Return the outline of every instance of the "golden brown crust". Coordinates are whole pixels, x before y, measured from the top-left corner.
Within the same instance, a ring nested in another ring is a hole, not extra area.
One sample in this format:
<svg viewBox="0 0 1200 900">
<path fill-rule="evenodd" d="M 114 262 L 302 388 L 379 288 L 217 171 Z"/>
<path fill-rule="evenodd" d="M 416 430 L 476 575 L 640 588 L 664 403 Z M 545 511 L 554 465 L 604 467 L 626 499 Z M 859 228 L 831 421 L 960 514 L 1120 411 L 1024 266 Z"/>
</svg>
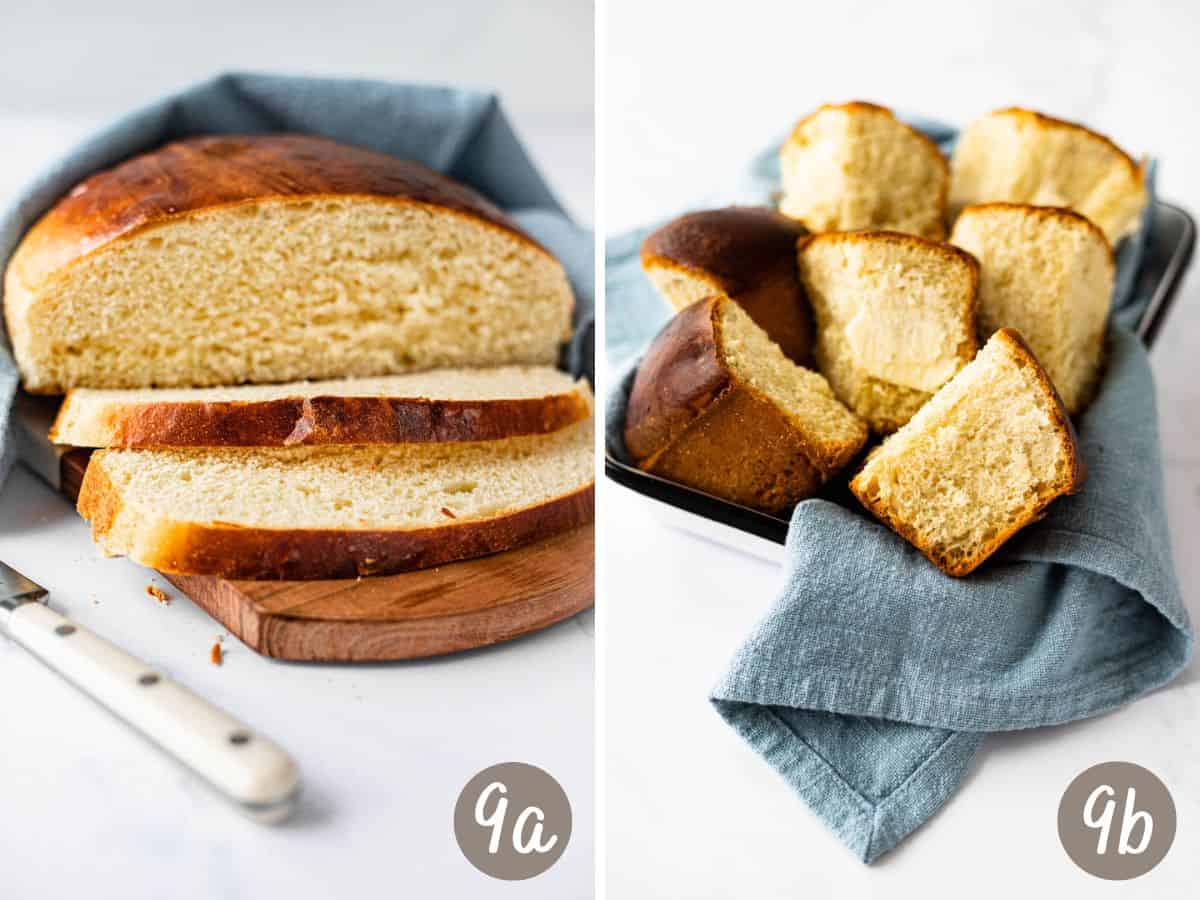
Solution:
<svg viewBox="0 0 1200 900">
<path fill-rule="evenodd" d="M 643 467 L 677 440 L 694 420 L 702 415 L 719 396 L 731 389 L 731 376 L 717 354 L 715 322 L 718 300 L 712 298 L 694 304 L 673 317 L 651 344 L 640 363 L 626 408 L 624 435 L 627 451 L 636 463 Z"/>
<path fill-rule="evenodd" d="M 802 433 L 770 399 L 731 372 L 721 347 L 721 305 L 734 301 L 720 296 L 697 302 L 676 315 L 652 343 L 638 369 L 627 406 L 624 427 L 626 450 L 640 468 L 734 502 L 775 513 L 814 493 L 824 481 L 848 462 L 861 446 L 829 447 Z"/>
<path fill-rule="evenodd" d="M 711 278 L 723 292 L 733 296 L 750 289 L 760 280 L 763 270 L 774 267 L 782 260 L 794 261 L 794 248 L 797 239 L 807 233 L 802 225 L 768 207 L 732 207 L 699 211 L 680 216 L 650 234 L 643 243 L 641 253 L 643 266 L 672 264 Z"/>
<path fill-rule="evenodd" d="M 993 540 L 979 547 L 972 556 L 954 559 L 923 542 L 916 529 L 892 514 L 888 506 L 871 498 L 861 479 L 868 459 L 850 481 L 849 488 L 863 506 L 884 524 L 898 534 L 948 575 L 959 577 L 969 574 L 996 552 L 1009 538 L 1029 524 L 1040 519 L 1051 502 L 1060 496 L 1080 491 L 1086 479 L 1086 465 L 1082 457 L 1077 434 L 1056 389 L 1024 339 L 1014 329 L 1004 328 L 997 331 L 992 339 L 998 339 L 1007 347 L 1014 358 L 1029 366 L 1049 403 L 1056 429 L 1065 445 L 1069 447 L 1068 472 L 1062 483 L 1044 494 L 1025 518 L 1015 522 L 997 534 Z"/>
<path fill-rule="evenodd" d="M 419 164 L 348 145 L 306 135 L 278 134 L 254 136 L 225 135 L 197 137 L 171 143 L 94 175 L 77 185 L 32 227 L 10 261 L 10 269 L 31 291 L 51 275 L 95 250 L 150 227 L 212 209 L 264 201 L 301 201 L 307 199 L 351 196 L 436 207 L 504 230 L 527 244 L 546 252 L 513 221 L 479 194 Z"/>
<path fill-rule="evenodd" d="M 1072 130 L 1104 144 L 1122 159 L 1131 172 L 1140 183 L 1144 184 L 1145 172 L 1145 163 L 1140 164 L 1108 137 L 1079 123 L 1050 116 L 1030 109 L 1018 107 L 1006 107 L 992 111 L 991 116 L 1006 116 L 1030 120 L 1043 127 L 1056 128 L 1064 128 Z"/>
<path fill-rule="evenodd" d="M 813 327 L 809 308 L 796 272 L 795 243 L 807 230 L 799 223 L 768 207 L 728 207 L 689 213 L 672 220 L 648 236 L 641 247 L 641 263 L 646 272 L 663 271 L 696 279 L 710 286 L 712 294 L 723 294 L 736 301 L 794 361 L 806 365 L 811 359 Z"/>
<path fill-rule="evenodd" d="M 153 402 L 119 405 L 105 424 L 108 434 L 104 446 L 124 448 L 331 445 L 482 441 L 553 432 L 587 418 L 592 412 L 585 394 L 573 392 L 543 397 L 469 401 L 379 397 L 335 396 L 295 397 L 256 401 L 190 402 Z M 61 426 L 71 401 L 69 394 L 50 432 L 50 441 L 59 442 L 64 438 Z"/>
<path fill-rule="evenodd" d="M 289 580 L 340 578 L 410 571 L 508 550 L 590 522 L 594 513 L 594 484 L 589 485 L 531 508 L 484 520 L 458 521 L 448 517 L 446 526 L 411 530 L 268 529 L 241 526 L 225 523 L 169 523 L 162 538 L 147 555 L 134 557 L 135 561 L 163 572 L 248 579 Z M 94 538 L 101 543 L 112 529 L 122 508 L 121 497 L 103 469 L 104 450 L 94 454 L 85 474 L 78 501 L 79 513 L 92 524 Z"/>
<path fill-rule="evenodd" d="M 1068 224 L 1073 227 L 1082 227 L 1088 231 L 1106 247 L 1110 267 L 1115 268 L 1115 261 L 1113 249 L 1103 231 L 1087 217 L 1080 213 L 1065 207 L 1055 206 L 1043 206 L 1001 201 L 990 201 L 970 204 L 963 207 L 959 214 L 958 219 L 970 214 L 992 211 L 1019 211 L 1033 217 L 1045 220 L 1056 220 Z"/>
</svg>

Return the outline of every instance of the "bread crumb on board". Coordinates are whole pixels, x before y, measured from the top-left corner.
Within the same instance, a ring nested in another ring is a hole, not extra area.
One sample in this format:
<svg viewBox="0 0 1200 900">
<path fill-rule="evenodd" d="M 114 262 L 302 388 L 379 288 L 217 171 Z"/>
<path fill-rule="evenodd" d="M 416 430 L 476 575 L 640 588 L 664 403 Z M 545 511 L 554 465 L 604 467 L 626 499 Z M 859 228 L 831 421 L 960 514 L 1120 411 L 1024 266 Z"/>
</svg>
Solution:
<svg viewBox="0 0 1200 900">
<path fill-rule="evenodd" d="M 145 589 L 146 593 L 153 598 L 159 603 L 163 605 L 169 605 L 170 601 L 170 597 L 160 588 L 153 584 L 148 584 Z"/>
<path fill-rule="evenodd" d="M 221 666 L 223 662 L 223 649 L 219 639 L 213 643 L 210 652 L 210 662 L 214 665 Z"/>
</svg>

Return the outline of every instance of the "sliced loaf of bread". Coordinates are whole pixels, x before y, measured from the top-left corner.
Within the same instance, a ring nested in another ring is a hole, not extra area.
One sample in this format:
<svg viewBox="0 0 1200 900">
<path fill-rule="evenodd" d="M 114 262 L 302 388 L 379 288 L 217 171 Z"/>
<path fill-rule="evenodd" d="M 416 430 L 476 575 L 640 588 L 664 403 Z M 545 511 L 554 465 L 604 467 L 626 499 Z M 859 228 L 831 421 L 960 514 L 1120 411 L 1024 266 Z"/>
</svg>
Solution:
<svg viewBox="0 0 1200 900">
<path fill-rule="evenodd" d="M 962 132 L 953 154 L 950 205 L 953 216 L 968 204 L 999 201 L 1071 208 L 1098 225 L 1112 245 L 1136 230 L 1147 199 L 1144 167 L 1104 136 L 1079 125 L 1020 108 L 1001 109 L 972 123 Z"/>
<path fill-rule="evenodd" d="M 779 210 L 805 224 L 811 231 L 892 230 L 934 238 L 943 238 L 950 169 L 939 148 L 926 136 L 896 119 L 890 110 L 864 101 L 824 106 L 798 122 L 781 150 L 783 196 Z"/>
<path fill-rule="evenodd" d="M 979 278 L 978 264 L 970 255 L 956 247 L 913 236 L 888 232 L 825 233 L 800 240 L 798 253 L 800 277 L 815 313 L 817 328 L 815 354 L 819 368 L 839 398 L 880 433 L 889 433 L 906 423 L 934 392 L 972 359 L 976 352 L 975 309 Z"/>
<path fill-rule="evenodd" d="M 590 420 L 549 434 L 478 443 L 435 443 L 366 447 L 231 448 L 203 450 L 99 450 L 91 457 L 77 504 L 102 549 L 164 572 L 243 578 L 290 579 L 333 578 L 413 570 L 510 549 L 590 521 L 593 513 L 593 432 Z"/>
<path fill-rule="evenodd" d="M 26 389 L 36 393 L 61 393 L 70 388 L 192 387 L 401 373 L 436 367 L 553 363 L 570 332 L 573 295 L 560 262 L 481 195 L 416 163 L 314 137 L 290 135 L 200 137 L 173 143 L 92 176 L 61 199 L 24 237 L 5 273 L 4 305 L 8 330 Z"/>
<path fill-rule="evenodd" d="M 868 435 L 866 426 L 837 400 L 823 376 L 793 364 L 741 307 L 727 298 L 712 298 L 693 304 L 676 315 L 650 346 L 639 368 L 628 401 L 624 430 L 626 449 L 641 469 L 737 503 L 767 512 L 778 512 L 813 494 L 860 451 Z"/>
<path fill-rule="evenodd" d="M 799 223 L 765 207 L 730 207 L 686 214 L 657 229 L 644 241 L 641 251 L 642 269 L 676 312 L 710 296 L 725 296 L 736 301 L 793 361 L 803 365 L 811 362 L 813 329 L 810 311 L 797 278 L 795 252 L 796 240 L 807 232 Z"/>
<path fill-rule="evenodd" d="M 1068 412 L 1073 415 L 1084 409 L 1099 378 L 1106 325 L 1115 276 L 1112 252 L 1104 234 L 1085 216 L 1060 208 L 994 203 L 967 206 L 955 222 L 951 242 L 971 253 L 980 263 L 981 280 L 977 317 L 978 337 L 984 342 L 999 328 L 1011 327 L 1023 335 L 1055 385 Z"/>
<path fill-rule="evenodd" d="M 115 390 L 75 389 L 68 393 L 49 434 L 52 442 L 83 447 L 155 448 L 160 447 L 342 445 L 491 440 L 553 431 L 590 417 L 593 399 L 586 383 L 550 367 L 510 366 L 479 369 L 452 369 L 381 377 L 224 388 Z"/>
<path fill-rule="evenodd" d="M 849 486 L 864 506 L 948 574 L 962 577 L 975 569 L 1017 531 L 1037 519 L 1056 497 L 1079 490 L 1086 475 L 1073 427 L 1050 380 L 1024 341 L 1011 328 L 997 331 L 976 358 L 935 395 L 907 424 L 872 452 Z"/>
</svg>

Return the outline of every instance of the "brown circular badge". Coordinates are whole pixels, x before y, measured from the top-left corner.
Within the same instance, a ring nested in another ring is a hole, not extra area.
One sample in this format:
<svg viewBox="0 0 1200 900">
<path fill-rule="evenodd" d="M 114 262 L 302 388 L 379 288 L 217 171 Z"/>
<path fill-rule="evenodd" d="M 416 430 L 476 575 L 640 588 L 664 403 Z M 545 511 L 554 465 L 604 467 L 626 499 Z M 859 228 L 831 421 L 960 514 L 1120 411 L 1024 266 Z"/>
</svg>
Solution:
<svg viewBox="0 0 1200 900">
<path fill-rule="evenodd" d="M 1063 847 L 1074 862 L 1090 875 L 1109 880 L 1128 880 L 1149 872 L 1163 859 L 1173 843 L 1177 825 L 1175 805 L 1168 790 L 1161 780 L 1150 771 L 1134 763 L 1114 761 L 1095 765 L 1082 772 L 1069 785 L 1061 800 L 1058 813 L 1058 831 Z"/>
<path fill-rule="evenodd" d="M 513 881 L 531 878 L 547 870 L 562 856 L 571 835 L 572 813 L 567 796 L 557 781 L 542 769 L 525 763 L 509 762 L 489 767 L 473 777 L 461 791 L 454 809 L 454 832 L 460 848 L 471 864 L 493 878 Z"/>
</svg>

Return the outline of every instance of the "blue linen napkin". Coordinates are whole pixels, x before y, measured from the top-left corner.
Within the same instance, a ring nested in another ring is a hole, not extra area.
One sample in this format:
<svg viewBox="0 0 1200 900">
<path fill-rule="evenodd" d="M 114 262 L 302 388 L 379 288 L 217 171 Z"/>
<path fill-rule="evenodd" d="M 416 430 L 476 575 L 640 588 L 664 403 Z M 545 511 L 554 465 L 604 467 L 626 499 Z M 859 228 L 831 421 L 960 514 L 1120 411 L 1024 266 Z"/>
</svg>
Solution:
<svg viewBox="0 0 1200 900">
<path fill-rule="evenodd" d="M 798 504 L 791 517 L 786 546 L 786 581 L 781 594 L 735 655 L 710 697 L 715 709 L 772 767 L 861 860 L 870 864 L 930 817 L 957 789 L 986 733 L 1067 722 L 1105 712 L 1168 682 L 1188 664 L 1194 638 L 1175 575 L 1164 508 L 1155 396 L 1146 350 L 1131 332 L 1150 300 L 1132 292 L 1149 221 L 1120 248 L 1108 343 L 1109 363 L 1097 397 L 1076 423 L 1090 474 L 1081 494 L 1056 500 L 1043 520 L 1025 529 L 970 577 L 951 579 L 863 510 L 815 498 Z M 608 400 L 607 445 L 619 458 L 627 459 L 620 430 L 637 360 L 630 362 L 669 315 L 641 273 L 636 251 L 649 228 L 608 241 L 606 283 L 608 358 L 620 371 Z M 757 157 L 731 201 L 768 203 L 778 182 L 775 146 Z M 919 123 L 946 148 L 956 136 L 947 126 Z"/>
<path fill-rule="evenodd" d="M 4 268 L 24 233 L 70 188 L 92 173 L 171 141 L 198 134 L 292 132 L 314 134 L 420 162 L 475 188 L 515 218 L 534 237 L 562 261 L 576 295 L 575 334 L 562 362 L 573 374 L 592 376 L 594 285 L 593 233 L 572 223 L 521 145 L 494 95 L 450 87 L 357 80 L 233 73 L 221 75 L 159 100 L 120 119 L 66 152 L 26 184 L 0 213 L 0 271 Z M 18 376 L 6 336 L 0 344 L 0 482 L 6 477 L 16 455 L 9 422 Z"/>
</svg>

